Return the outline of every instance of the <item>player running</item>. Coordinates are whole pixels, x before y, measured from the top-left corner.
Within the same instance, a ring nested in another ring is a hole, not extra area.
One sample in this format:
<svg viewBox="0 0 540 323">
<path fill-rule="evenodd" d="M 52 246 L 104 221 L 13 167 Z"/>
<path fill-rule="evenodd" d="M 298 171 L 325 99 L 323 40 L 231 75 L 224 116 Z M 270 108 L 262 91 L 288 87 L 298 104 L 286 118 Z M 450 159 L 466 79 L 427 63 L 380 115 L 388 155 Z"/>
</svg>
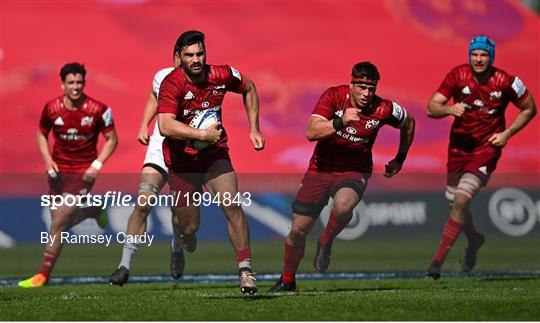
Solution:
<svg viewBox="0 0 540 323">
<path fill-rule="evenodd" d="M 180 64 L 180 58 L 177 50 L 175 46 L 173 53 L 174 63 L 174 67 L 165 68 L 158 71 L 154 76 L 152 86 L 146 102 L 140 128 L 137 135 L 137 140 L 144 145 L 148 145 L 148 147 L 143 166 L 139 188 L 139 196 L 143 195 L 145 197 L 136 199 L 141 202 L 148 201 L 149 196 L 158 195 L 168 179 L 168 168 L 165 164 L 163 156 L 162 145 L 164 137 L 160 133 L 158 124 L 156 121 L 152 135 L 148 137 L 148 127 L 157 112 L 159 89 L 164 78 Z M 117 269 L 111 275 L 109 280 L 111 284 L 123 286 L 128 280 L 131 261 L 139 246 L 137 243 L 130 243 L 126 242 L 123 247 L 122 257 Z M 137 203 L 129 219 L 126 234 L 132 236 L 145 234 L 147 226 L 147 218 L 152 209 L 151 205 Z M 180 234 L 173 223 L 173 237 L 171 243 L 170 276 L 175 279 L 179 279 L 183 274 L 185 263 L 183 249 L 181 245 Z"/>
<path fill-rule="evenodd" d="M 351 83 L 330 88 L 325 91 L 314 109 L 308 125 L 307 136 L 310 141 L 317 141 L 308 169 L 302 181 L 302 185 L 292 205 L 293 217 L 290 233 L 286 236 L 282 275 L 275 285 L 270 289 L 270 293 L 296 291 L 295 275 L 299 264 L 304 255 L 306 237 L 312 229 L 321 211 L 328 202 L 329 197 L 333 197 L 333 206 L 327 225 L 317 244 L 317 251 L 313 263 L 315 272 L 322 273 L 326 272 L 330 262 L 332 243 L 337 235 L 344 229 L 351 220 L 354 207 L 360 202 L 372 172 L 372 148 L 380 128 L 387 124 L 400 130 L 400 139 L 398 153 L 386 166 L 384 176 L 390 178 L 401 170 L 414 136 L 415 122 L 413 116 L 395 102 L 381 98 L 375 94 L 380 77 L 377 67 L 369 62 L 362 62 L 353 66 Z"/>
<path fill-rule="evenodd" d="M 189 126 L 190 121 L 197 115 L 209 113 L 220 120 L 222 104 L 226 92 L 242 93 L 250 127 L 250 140 L 255 150 L 263 150 L 265 143 L 259 129 L 258 113 L 259 109 L 258 96 L 253 82 L 233 67 L 226 65 L 206 65 L 205 35 L 198 31 L 189 31 L 182 34 L 177 41 L 177 53 L 182 64 L 165 78 L 160 89 L 158 104 L 158 117 L 161 134 L 166 137 L 163 144 L 163 151 L 166 164 L 169 168 L 169 184 L 178 202 L 173 208 L 173 215 L 178 221 L 178 229 L 181 234 L 184 249 L 189 252 L 195 251 L 197 242 L 196 235 L 200 221 L 199 207 L 189 200 L 193 193 L 202 191 L 202 184 L 214 196 L 225 197 L 226 195 L 234 197 L 238 194 L 237 180 L 228 152 L 227 135 L 219 122 L 205 129 L 199 129 Z M 251 256 L 248 223 L 239 203 L 219 203 L 226 216 L 229 236 L 234 248 L 239 268 L 240 288 L 243 293 L 255 293 L 257 289 L 251 267 Z M 193 149 L 193 140 L 210 144 L 207 148 L 200 150 Z"/>
<path fill-rule="evenodd" d="M 536 107 L 532 96 L 519 78 L 511 75 L 493 65 L 495 57 L 495 42 L 486 36 L 476 36 L 471 40 L 469 48 L 469 63 L 455 67 L 448 73 L 437 91 L 428 102 L 427 115 L 432 118 L 455 117 L 451 130 L 448 153 L 447 174 L 447 189 L 445 195 L 450 202 L 450 213 L 446 221 L 438 249 L 425 275 L 437 280 L 440 276 L 441 268 L 445 258 L 462 230 L 469 242 L 461 261 L 462 271 L 469 272 L 475 267 L 478 251 L 485 242 L 485 236 L 475 230 L 469 207 L 471 201 L 482 186 L 486 185 L 491 175 L 496 168 L 502 149 L 511 137 L 521 130 L 536 115 Z M 505 111 L 510 101 L 521 110 L 509 127 L 505 128 Z M 453 105 L 448 103 L 452 97 Z"/>
<path fill-rule="evenodd" d="M 49 176 L 49 195 L 85 195 L 89 193 L 104 163 L 111 155 L 117 146 L 118 140 L 113 121 L 111 109 L 104 104 L 88 96 L 84 92 L 86 70 L 84 66 L 78 63 L 70 63 L 63 66 L 60 72 L 64 94 L 48 102 L 43 109 L 37 134 L 38 146 L 44 160 L 46 170 Z M 100 227 L 105 228 L 107 221 L 106 215 L 99 206 L 78 209 L 76 206 L 62 205 L 55 209 L 51 208 L 51 225 L 49 234 L 55 239 L 45 245 L 44 257 L 39 273 L 28 279 L 17 283 L 21 287 L 40 287 L 48 283 L 49 278 L 63 246 L 60 237 L 61 232 L 67 231 L 75 225 L 87 218 L 96 218 Z M 103 134 L 105 142 L 98 156 L 96 147 L 99 133 Z M 54 140 L 52 155 L 49 149 L 48 136 L 52 129 Z"/>
</svg>

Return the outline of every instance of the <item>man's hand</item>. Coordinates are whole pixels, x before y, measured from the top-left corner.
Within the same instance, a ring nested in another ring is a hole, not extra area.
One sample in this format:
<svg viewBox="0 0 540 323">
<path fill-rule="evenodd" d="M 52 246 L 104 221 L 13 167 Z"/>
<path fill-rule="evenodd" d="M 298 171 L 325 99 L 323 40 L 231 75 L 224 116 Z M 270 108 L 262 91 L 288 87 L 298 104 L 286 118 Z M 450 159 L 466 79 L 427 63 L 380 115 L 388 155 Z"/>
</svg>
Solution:
<svg viewBox="0 0 540 323">
<path fill-rule="evenodd" d="M 393 159 L 386 165 L 385 166 L 385 173 L 382 175 L 385 177 L 390 178 L 399 173 L 403 165 L 394 159 Z"/>
<path fill-rule="evenodd" d="M 502 132 L 493 134 L 488 140 L 488 142 L 492 144 L 495 147 L 504 147 L 508 141 L 509 137 L 509 134 L 505 131 Z"/>
<path fill-rule="evenodd" d="M 260 151 L 264 149 L 265 145 L 265 141 L 259 131 L 252 131 L 250 134 L 250 139 L 252 143 L 255 150 Z"/>
<path fill-rule="evenodd" d="M 448 115 L 451 115 L 457 117 L 461 117 L 465 111 L 467 105 L 462 102 L 458 102 L 451 106 L 448 106 Z"/>
<path fill-rule="evenodd" d="M 95 168 L 91 166 L 88 168 L 87 168 L 83 175 L 82 179 L 86 182 L 91 183 L 97 179 L 99 171 Z"/>
<path fill-rule="evenodd" d="M 216 123 L 203 130 L 200 130 L 203 132 L 202 137 L 202 141 L 205 141 L 211 143 L 209 144 L 214 144 L 221 138 L 222 130 L 219 123 Z"/>
<path fill-rule="evenodd" d="M 148 127 L 144 125 L 143 127 L 142 125 L 137 134 L 137 139 L 140 143 L 144 145 L 148 145 L 149 144 L 149 140 Z"/>
<path fill-rule="evenodd" d="M 59 169 L 56 163 L 52 160 L 45 162 L 45 168 L 47 172 L 51 172 L 51 170 L 57 173 L 59 173 Z"/>
<path fill-rule="evenodd" d="M 360 120 L 359 116 L 360 110 L 356 108 L 349 108 L 345 110 L 343 116 L 342 115 L 343 124 L 346 125 L 347 125 L 353 121 L 358 121 Z"/>
</svg>

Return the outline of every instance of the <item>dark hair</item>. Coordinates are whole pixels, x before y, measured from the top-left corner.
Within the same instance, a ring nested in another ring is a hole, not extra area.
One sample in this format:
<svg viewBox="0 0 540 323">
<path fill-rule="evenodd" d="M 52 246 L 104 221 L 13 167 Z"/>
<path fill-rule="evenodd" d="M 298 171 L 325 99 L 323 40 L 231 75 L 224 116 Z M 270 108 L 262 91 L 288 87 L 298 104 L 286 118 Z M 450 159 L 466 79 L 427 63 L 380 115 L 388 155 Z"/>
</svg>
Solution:
<svg viewBox="0 0 540 323">
<path fill-rule="evenodd" d="M 372 80 L 380 80 L 380 75 L 375 65 L 368 61 L 364 61 L 366 62 L 360 62 L 353 66 L 352 71 L 352 77 L 355 78 L 364 78 Z"/>
<path fill-rule="evenodd" d="M 74 62 L 72 63 L 68 63 L 63 66 L 60 71 L 60 76 L 63 82 L 65 81 L 67 75 L 70 74 L 80 74 L 82 75 L 84 80 L 86 74 L 86 70 L 84 66 L 84 64 L 76 63 L 78 62 Z"/>
<path fill-rule="evenodd" d="M 183 47 L 189 46 L 200 43 L 202 43 L 204 47 L 205 34 L 201 32 L 196 30 L 191 30 L 183 33 L 179 36 L 176 42 L 174 49 L 174 54 L 181 51 Z"/>
</svg>

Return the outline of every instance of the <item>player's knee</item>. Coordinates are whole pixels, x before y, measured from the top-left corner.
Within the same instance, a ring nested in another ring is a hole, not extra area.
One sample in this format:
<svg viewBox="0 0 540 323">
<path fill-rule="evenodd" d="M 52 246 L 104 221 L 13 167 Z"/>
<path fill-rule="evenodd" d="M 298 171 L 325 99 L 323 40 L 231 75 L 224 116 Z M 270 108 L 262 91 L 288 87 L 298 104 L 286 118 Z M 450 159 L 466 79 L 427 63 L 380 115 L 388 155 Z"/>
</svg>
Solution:
<svg viewBox="0 0 540 323">
<path fill-rule="evenodd" d="M 300 223 L 293 223 L 289 234 L 289 238 L 294 241 L 298 241 L 305 240 L 306 236 L 308 235 L 310 230 L 308 226 Z"/>
<path fill-rule="evenodd" d="M 356 198 L 340 196 L 336 196 L 334 199 L 333 206 L 333 210 L 337 216 L 341 216 L 343 215 L 350 214 L 354 208 L 358 203 L 358 199 Z"/>
</svg>

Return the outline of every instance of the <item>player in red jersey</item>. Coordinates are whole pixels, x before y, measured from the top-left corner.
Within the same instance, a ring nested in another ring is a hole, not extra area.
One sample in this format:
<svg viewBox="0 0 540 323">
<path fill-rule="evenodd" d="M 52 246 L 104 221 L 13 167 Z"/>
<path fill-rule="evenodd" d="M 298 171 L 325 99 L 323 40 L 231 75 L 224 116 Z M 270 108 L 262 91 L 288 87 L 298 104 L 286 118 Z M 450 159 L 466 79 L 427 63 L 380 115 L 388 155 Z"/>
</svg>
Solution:
<svg viewBox="0 0 540 323">
<path fill-rule="evenodd" d="M 495 58 L 495 43 L 487 36 L 476 36 L 471 40 L 469 48 L 469 63 L 455 67 L 448 73 L 437 91 L 428 102 L 427 115 L 433 118 L 454 117 L 450 135 L 447 169 L 447 190 L 445 194 L 450 203 L 450 213 L 445 224 L 438 250 L 434 256 L 426 274 L 437 280 L 440 276 L 441 267 L 447 254 L 460 233 L 464 232 L 469 243 L 462 261 L 462 270 L 466 273 L 475 267 L 478 249 L 484 244 L 485 237 L 475 230 L 469 208 L 469 204 L 481 187 L 486 185 L 498 162 L 502 149 L 511 137 L 524 127 L 536 115 L 536 106 L 531 95 L 521 80 L 516 76 L 511 75 L 492 65 Z M 505 111 L 510 101 L 521 110 L 509 127 L 505 127 Z M 448 103 L 453 98 L 453 105 Z"/>
<path fill-rule="evenodd" d="M 353 209 L 360 201 L 372 172 L 372 148 L 380 128 L 387 124 L 400 130 L 400 141 L 397 156 L 386 165 L 385 176 L 389 178 L 400 172 L 414 136 L 415 121 L 412 115 L 396 103 L 382 98 L 375 94 L 380 75 L 376 67 L 369 62 L 362 62 L 353 66 L 351 84 L 332 87 L 325 91 L 314 109 L 308 125 L 307 136 L 310 141 L 317 141 L 308 170 L 302 181 L 302 185 L 292 205 L 293 215 L 291 229 L 286 239 L 282 275 L 270 292 L 296 291 L 295 273 L 304 254 L 306 238 L 316 221 L 321 211 L 331 196 L 334 202 L 327 226 L 318 241 L 316 255 L 314 261 L 314 271 L 324 273 L 329 267 L 332 243 L 335 238 L 347 225 L 351 219 Z"/>
<path fill-rule="evenodd" d="M 46 169 L 49 175 L 49 195 L 85 195 L 90 191 L 105 161 L 111 156 L 117 145 L 118 140 L 113 121 L 111 109 L 104 104 L 88 96 L 84 92 L 86 70 L 83 65 L 76 63 L 71 63 L 63 66 L 60 73 L 64 95 L 54 98 L 46 104 L 43 110 L 37 135 L 38 146 L 44 160 Z M 62 248 L 60 234 L 85 219 L 93 217 L 101 221 L 101 227 L 105 226 L 102 210 L 97 206 L 80 209 L 75 206 L 70 206 L 66 203 L 55 209 L 51 208 L 51 226 L 49 234 L 55 239 L 45 245 L 44 257 L 40 272 L 29 279 L 19 282 L 20 287 L 39 287 L 47 284 L 55 263 L 59 256 Z M 96 146 L 100 132 L 104 135 L 105 142 L 101 151 L 98 155 Z M 49 152 L 48 135 L 52 129 L 54 140 L 53 153 Z"/>
<path fill-rule="evenodd" d="M 190 122 L 196 115 L 209 113 L 221 120 L 222 103 L 226 92 L 231 91 L 243 95 L 250 128 L 250 139 L 255 150 L 262 150 L 265 143 L 259 129 L 258 113 L 259 109 L 258 96 L 253 82 L 233 67 L 226 65 L 207 65 L 204 34 L 198 31 L 189 31 L 182 34 L 177 41 L 177 52 L 180 57 L 181 65 L 167 76 L 161 85 L 158 103 L 158 117 L 161 134 L 166 137 L 163 144 L 163 152 L 166 164 L 169 168 L 169 184 L 178 202 L 173 208 L 173 213 L 178 222 L 185 251 L 192 252 L 196 249 L 196 233 L 199 227 L 200 219 L 199 207 L 188 198 L 194 193 L 202 191 L 202 184 L 214 196 L 224 197 L 226 193 L 233 197 L 238 194 L 237 179 L 228 154 L 227 135 L 219 122 L 205 129 L 199 129 L 189 126 Z M 251 256 L 248 224 L 239 203 L 220 203 L 227 219 L 229 236 L 234 248 L 239 266 L 240 288 L 243 293 L 255 293 L 257 289 L 251 267 Z M 195 140 L 211 144 L 206 149 L 196 150 L 191 143 Z"/>
</svg>

